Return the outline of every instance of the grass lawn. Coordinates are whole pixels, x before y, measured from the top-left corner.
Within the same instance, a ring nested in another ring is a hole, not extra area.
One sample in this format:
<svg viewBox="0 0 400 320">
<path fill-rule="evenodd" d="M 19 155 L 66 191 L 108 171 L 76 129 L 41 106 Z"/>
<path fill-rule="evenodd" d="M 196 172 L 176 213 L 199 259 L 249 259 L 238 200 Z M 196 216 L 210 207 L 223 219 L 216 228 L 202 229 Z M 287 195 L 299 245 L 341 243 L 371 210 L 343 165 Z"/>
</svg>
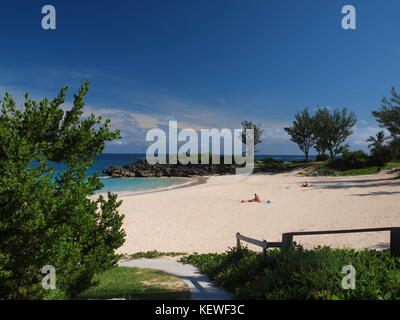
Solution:
<svg viewBox="0 0 400 320">
<path fill-rule="evenodd" d="M 391 162 L 387 164 L 383 169 L 387 170 L 391 170 L 395 168 L 400 168 L 400 162 Z"/>
<path fill-rule="evenodd" d="M 392 162 L 387 164 L 383 167 L 374 166 L 366 168 L 346 170 L 335 170 L 330 168 L 324 163 L 320 163 L 308 169 L 301 173 L 303 175 L 312 175 L 316 172 L 318 172 L 318 175 L 325 176 L 356 176 L 361 175 L 376 174 L 383 170 L 391 170 L 396 168 L 400 168 L 400 162 Z"/>
<path fill-rule="evenodd" d="M 383 167 L 379 167 L 375 166 L 361 169 L 357 169 L 341 171 L 337 171 L 339 176 L 352 176 L 361 175 L 374 174 L 378 173 L 382 170 L 391 170 L 395 168 L 400 167 L 400 162 L 392 162 L 387 164 Z"/>
<path fill-rule="evenodd" d="M 77 299 L 101 299 L 124 298 L 128 300 L 181 300 L 190 298 L 190 293 L 186 285 L 182 280 L 158 270 L 140 268 L 122 267 L 116 267 L 94 277 L 94 285 L 79 295 Z M 51 292 L 47 299 L 57 300 L 58 299 L 66 299 L 68 298 L 59 291 L 56 290 Z"/>
</svg>

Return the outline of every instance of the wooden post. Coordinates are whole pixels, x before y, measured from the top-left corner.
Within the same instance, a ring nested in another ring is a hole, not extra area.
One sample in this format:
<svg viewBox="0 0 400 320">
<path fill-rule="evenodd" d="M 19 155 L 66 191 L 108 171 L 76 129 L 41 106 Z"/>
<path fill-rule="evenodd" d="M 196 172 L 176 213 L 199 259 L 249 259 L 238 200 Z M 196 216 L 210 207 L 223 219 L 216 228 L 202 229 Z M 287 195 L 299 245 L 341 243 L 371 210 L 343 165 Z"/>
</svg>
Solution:
<svg viewBox="0 0 400 320">
<path fill-rule="evenodd" d="M 263 253 L 265 257 L 267 253 L 267 251 L 268 245 L 266 240 L 263 240 L 264 245 L 263 248 Z"/>
<path fill-rule="evenodd" d="M 240 233 L 238 232 L 236 233 L 237 243 L 237 247 L 239 250 L 240 246 L 240 237 L 239 239 Z"/>
<path fill-rule="evenodd" d="M 396 227 L 397 228 L 392 228 L 390 234 L 390 251 L 392 256 L 395 257 L 400 257 L 400 228 Z"/>
<path fill-rule="evenodd" d="M 283 251 L 289 251 L 293 246 L 293 235 L 290 233 L 284 233 L 282 236 L 282 247 Z"/>
</svg>

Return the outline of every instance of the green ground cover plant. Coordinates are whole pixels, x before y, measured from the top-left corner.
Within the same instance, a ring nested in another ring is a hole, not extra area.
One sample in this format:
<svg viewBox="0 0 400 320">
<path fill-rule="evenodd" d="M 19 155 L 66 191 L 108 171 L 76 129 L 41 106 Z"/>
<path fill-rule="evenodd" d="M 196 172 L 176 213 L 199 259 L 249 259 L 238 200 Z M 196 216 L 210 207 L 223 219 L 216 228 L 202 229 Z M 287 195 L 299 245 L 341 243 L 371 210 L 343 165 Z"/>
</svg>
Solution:
<svg viewBox="0 0 400 320">
<path fill-rule="evenodd" d="M 186 255 L 188 253 L 180 252 L 161 252 L 156 250 L 152 250 L 152 251 L 141 252 L 137 252 L 132 254 L 125 254 L 124 253 L 123 258 L 128 260 L 139 259 L 144 258 L 151 259 L 168 256 L 171 257 Z"/>
<path fill-rule="evenodd" d="M 227 253 L 217 254 L 194 254 L 181 258 L 183 262 L 195 265 L 201 272 L 206 274 L 218 285 L 222 287 L 232 294 L 235 299 L 256 299 L 279 300 L 293 299 L 298 300 L 356 300 L 361 299 L 382 300 L 391 299 L 400 300 L 400 259 L 391 257 L 388 250 L 383 251 L 369 250 L 357 251 L 350 249 L 335 249 L 328 247 L 318 247 L 312 250 L 307 250 L 301 247 L 297 247 L 289 252 L 285 252 L 277 249 L 268 251 L 266 255 L 252 251 L 244 247 L 230 249 Z M 354 290 L 344 290 L 341 284 L 343 277 L 342 268 L 347 265 L 352 265 L 356 271 L 356 286 Z"/>
</svg>

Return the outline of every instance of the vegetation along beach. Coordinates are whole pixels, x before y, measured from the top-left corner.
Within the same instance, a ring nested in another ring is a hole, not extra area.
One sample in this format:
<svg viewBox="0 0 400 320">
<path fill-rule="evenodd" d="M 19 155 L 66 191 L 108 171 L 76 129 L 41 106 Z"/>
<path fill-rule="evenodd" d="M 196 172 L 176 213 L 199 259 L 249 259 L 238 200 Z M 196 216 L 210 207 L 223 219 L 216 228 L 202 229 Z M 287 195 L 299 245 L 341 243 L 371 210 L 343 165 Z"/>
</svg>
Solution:
<svg viewBox="0 0 400 320">
<path fill-rule="evenodd" d="M 118 305 L 128 307 L 132 317 L 143 308 L 148 319 L 198 316 L 207 305 L 207 316 L 219 312 L 225 317 L 249 315 L 258 308 L 267 315 L 274 304 L 249 304 L 248 300 L 400 300 L 400 90 L 398 37 L 400 2 L 364 0 L 345 5 L 337 1 L 230 1 L 226 0 L 112 1 L 82 2 L 71 0 L 41 5 L 31 0 L 22 6 L 5 0 L 0 11 L 0 33 L 3 45 L 0 54 L 0 307 L 8 300 L 122 300 Z M 107 304 L 110 310 L 120 310 L 116 301 Z M 42 313 L 52 303 L 40 304 Z M 277 303 L 279 310 L 294 310 Z M 181 300 L 201 301 L 189 305 Z M 147 305 L 140 300 L 158 300 Z M 206 305 L 203 300 L 217 301 Z M 25 309 L 17 303 L 14 309 Z"/>
</svg>

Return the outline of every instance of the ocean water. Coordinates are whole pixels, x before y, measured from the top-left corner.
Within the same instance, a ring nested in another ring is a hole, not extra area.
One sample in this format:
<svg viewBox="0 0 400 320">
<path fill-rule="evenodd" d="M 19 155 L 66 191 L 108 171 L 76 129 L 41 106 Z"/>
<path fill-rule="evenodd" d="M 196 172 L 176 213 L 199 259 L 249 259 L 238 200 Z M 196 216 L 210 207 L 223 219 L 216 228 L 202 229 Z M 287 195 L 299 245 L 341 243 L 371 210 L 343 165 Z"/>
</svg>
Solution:
<svg viewBox="0 0 400 320">
<path fill-rule="evenodd" d="M 98 156 L 88 171 L 88 175 L 95 173 L 99 173 L 100 178 L 104 186 L 98 193 L 104 193 L 109 191 L 114 192 L 135 192 L 146 191 L 155 189 L 173 187 L 187 182 L 190 180 L 186 178 L 111 178 L 103 174 L 102 170 L 113 165 L 122 166 L 128 163 L 133 162 L 141 158 L 145 158 L 145 154 L 117 154 L 105 153 Z M 269 157 L 275 159 L 287 161 L 296 160 L 305 160 L 304 156 L 278 155 L 256 155 L 256 158 L 265 158 Z M 62 171 L 65 167 L 59 164 L 55 164 L 55 171 Z"/>
<path fill-rule="evenodd" d="M 287 162 L 295 160 L 299 160 L 301 161 L 306 159 L 304 155 L 255 155 L 256 160 L 257 159 L 264 158 L 271 158 L 277 160 L 282 160 Z M 311 160 L 314 159 L 315 161 L 316 156 L 309 156 L 310 161 Z"/>
<path fill-rule="evenodd" d="M 114 192 L 138 192 L 171 187 L 190 182 L 191 179 L 185 178 L 168 178 L 164 177 L 158 178 L 112 178 L 102 173 L 102 170 L 111 166 L 114 165 L 122 167 L 124 165 L 137 160 L 141 158 L 145 158 L 145 154 L 109 154 L 105 153 L 98 156 L 90 168 L 88 169 L 87 174 L 91 175 L 95 173 L 99 174 L 100 179 L 104 186 L 98 193 L 105 193 L 109 191 Z M 57 164 L 53 163 L 54 168 L 56 173 L 65 170 L 66 167 L 62 164 Z"/>
</svg>

